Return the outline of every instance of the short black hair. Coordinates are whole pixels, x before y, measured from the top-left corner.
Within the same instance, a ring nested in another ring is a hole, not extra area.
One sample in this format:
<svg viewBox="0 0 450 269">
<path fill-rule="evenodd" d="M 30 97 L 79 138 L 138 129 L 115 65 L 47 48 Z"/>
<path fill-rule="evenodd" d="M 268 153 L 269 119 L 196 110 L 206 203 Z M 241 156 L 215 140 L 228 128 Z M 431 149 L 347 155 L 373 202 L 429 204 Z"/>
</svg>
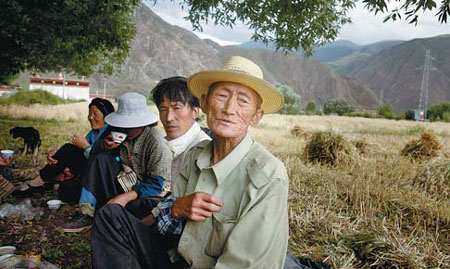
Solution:
<svg viewBox="0 0 450 269">
<path fill-rule="evenodd" d="M 200 107 L 199 101 L 189 90 L 187 84 L 187 79 L 184 77 L 178 76 L 162 79 L 152 90 L 153 94 L 153 99 L 158 108 L 163 101 L 163 97 L 166 96 L 170 101 L 183 103 L 184 105 L 188 104 L 192 108 L 196 107 Z"/>
</svg>

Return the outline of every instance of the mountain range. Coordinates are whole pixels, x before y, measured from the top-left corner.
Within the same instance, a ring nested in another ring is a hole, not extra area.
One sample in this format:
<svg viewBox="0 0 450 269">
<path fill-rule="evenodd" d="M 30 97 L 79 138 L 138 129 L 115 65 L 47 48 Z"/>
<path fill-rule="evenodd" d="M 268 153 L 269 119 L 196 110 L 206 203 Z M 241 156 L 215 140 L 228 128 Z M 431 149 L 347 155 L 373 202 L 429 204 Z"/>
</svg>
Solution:
<svg viewBox="0 0 450 269">
<path fill-rule="evenodd" d="M 222 46 L 210 40 L 202 40 L 188 30 L 168 24 L 154 13 L 144 4 L 136 11 L 136 22 L 137 34 L 132 43 L 130 56 L 120 71 L 109 77 L 90 77 L 92 88 L 102 88 L 105 80 L 110 93 L 119 94 L 129 91 L 136 91 L 148 95 L 151 89 L 160 79 L 177 75 L 188 76 L 198 71 L 208 69 L 219 69 L 231 55 L 240 55 L 252 60 L 260 66 L 263 71 L 265 79 L 274 84 L 287 84 L 301 96 L 303 102 L 313 100 L 320 105 L 330 99 L 346 99 L 350 104 L 363 108 L 374 108 L 380 104 L 391 104 L 397 113 L 418 106 L 425 52 L 428 48 L 434 58 L 433 65 L 436 69 L 430 72 L 429 103 L 434 104 L 450 100 L 450 51 L 450 36 L 444 36 L 406 41 L 396 40 L 385 41 L 363 46 L 346 40 L 339 40 L 316 50 L 312 57 L 306 59 L 301 52 L 276 52 L 273 46 L 254 42 L 250 42 L 235 46 Z"/>
</svg>

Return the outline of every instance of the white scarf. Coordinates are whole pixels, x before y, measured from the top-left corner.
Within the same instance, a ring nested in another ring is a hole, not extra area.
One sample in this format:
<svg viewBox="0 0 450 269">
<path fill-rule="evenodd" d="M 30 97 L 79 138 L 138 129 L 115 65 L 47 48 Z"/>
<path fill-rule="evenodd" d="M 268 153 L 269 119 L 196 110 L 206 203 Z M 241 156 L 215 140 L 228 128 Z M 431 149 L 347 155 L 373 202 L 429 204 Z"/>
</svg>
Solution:
<svg viewBox="0 0 450 269">
<path fill-rule="evenodd" d="M 191 127 L 186 133 L 179 137 L 175 139 L 168 141 L 167 140 L 167 144 L 173 153 L 174 158 L 184 152 L 191 143 L 198 135 L 201 131 L 201 129 L 198 123 L 194 121 L 194 123 Z"/>
</svg>

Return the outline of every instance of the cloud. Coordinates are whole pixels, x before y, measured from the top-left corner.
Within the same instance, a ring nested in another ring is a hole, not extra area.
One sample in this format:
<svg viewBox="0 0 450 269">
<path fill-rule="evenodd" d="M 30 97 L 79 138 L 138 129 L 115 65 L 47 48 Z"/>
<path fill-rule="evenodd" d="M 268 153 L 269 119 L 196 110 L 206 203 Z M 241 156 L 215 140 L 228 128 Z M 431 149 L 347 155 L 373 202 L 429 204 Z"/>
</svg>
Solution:
<svg viewBox="0 0 450 269">
<path fill-rule="evenodd" d="M 376 16 L 365 9 L 362 3 L 358 2 L 355 8 L 348 14 L 352 17 L 353 23 L 342 28 L 337 39 L 347 39 L 359 44 L 363 45 L 385 40 L 409 40 L 415 38 L 429 37 L 444 34 L 450 34 L 450 24 L 443 25 L 438 22 L 434 12 L 428 12 L 420 15 L 419 24 L 416 26 L 405 21 L 391 21 L 384 23 L 382 21 L 386 14 L 379 14 Z M 211 24 L 202 25 L 203 32 L 195 31 L 193 32 L 202 39 L 208 38 L 222 45 L 226 45 L 242 43 L 249 41 L 253 32 L 245 24 L 238 22 L 232 29 Z M 192 31 L 192 24 L 183 18 L 187 15 L 187 9 L 183 10 L 179 4 L 171 1 L 157 1 L 156 5 L 149 4 L 147 0 L 145 3 L 158 15 L 167 22 L 184 28 Z M 399 4 L 395 2 L 391 4 Z"/>
<path fill-rule="evenodd" d="M 211 23 L 202 25 L 203 31 L 194 31 L 191 23 L 183 18 L 187 15 L 187 10 L 182 8 L 180 5 L 171 1 L 157 1 L 156 5 L 147 3 L 148 1 L 146 3 L 152 10 L 154 12 L 164 20 L 169 23 L 186 29 L 191 31 L 199 37 L 203 39 L 208 38 L 224 46 L 227 45 L 232 45 L 246 42 L 250 40 L 252 32 L 247 26 L 240 22 L 236 23 L 235 27 L 231 28 L 215 25 Z"/>
<path fill-rule="evenodd" d="M 367 44 L 385 40 L 409 40 L 415 38 L 421 38 L 450 33 L 450 25 L 441 24 L 437 21 L 437 17 L 432 13 L 429 12 L 420 14 L 418 26 L 411 24 L 406 21 L 389 21 L 383 24 L 383 20 L 386 14 L 377 14 L 376 16 L 365 9 L 362 3 L 358 2 L 355 8 L 349 14 L 353 20 L 352 24 L 343 27 L 340 32 L 339 39 L 347 39 L 359 44 Z"/>
</svg>

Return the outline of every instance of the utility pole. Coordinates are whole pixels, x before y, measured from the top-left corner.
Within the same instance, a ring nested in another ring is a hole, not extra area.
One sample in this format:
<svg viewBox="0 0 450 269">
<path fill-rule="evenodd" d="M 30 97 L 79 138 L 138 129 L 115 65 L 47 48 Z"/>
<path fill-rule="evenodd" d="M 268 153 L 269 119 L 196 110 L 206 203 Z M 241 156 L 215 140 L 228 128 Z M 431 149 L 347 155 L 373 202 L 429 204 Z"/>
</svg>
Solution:
<svg viewBox="0 0 450 269">
<path fill-rule="evenodd" d="M 103 90 L 103 97 L 105 100 L 106 96 L 106 79 L 104 79 Z"/>
<path fill-rule="evenodd" d="M 423 75 L 421 89 L 419 103 L 419 108 L 418 106 L 419 111 L 423 111 L 424 121 L 427 117 L 428 102 L 429 88 L 429 73 L 430 71 L 437 70 L 431 66 L 431 60 L 435 60 L 434 59 L 430 54 L 430 50 L 426 50 L 424 65 L 423 70 Z"/>
</svg>

